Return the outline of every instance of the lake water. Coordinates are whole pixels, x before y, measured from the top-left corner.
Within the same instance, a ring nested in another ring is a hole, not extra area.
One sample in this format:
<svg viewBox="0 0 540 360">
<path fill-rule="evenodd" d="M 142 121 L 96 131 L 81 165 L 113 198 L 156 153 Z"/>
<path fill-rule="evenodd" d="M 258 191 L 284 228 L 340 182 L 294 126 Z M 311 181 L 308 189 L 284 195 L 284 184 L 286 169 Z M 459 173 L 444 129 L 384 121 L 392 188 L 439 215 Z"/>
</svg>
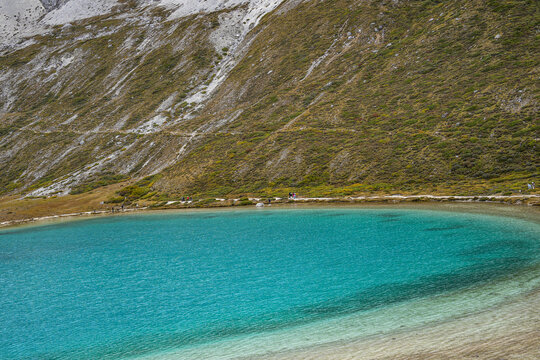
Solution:
<svg viewBox="0 0 540 360">
<path fill-rule="evenodd" d="M 125 358 L 180 359 L 222 359 L 273 352 L 379 334 L 447 319 L 495 305 L 538 286 L 540 270 L 540 227 L 538 223 L 507 217 L 395 208 L 278 209 L 160 213 L 101 218 L 4 230 L 0 231 L 0 359 L 121 359 Z"/>
</svg>

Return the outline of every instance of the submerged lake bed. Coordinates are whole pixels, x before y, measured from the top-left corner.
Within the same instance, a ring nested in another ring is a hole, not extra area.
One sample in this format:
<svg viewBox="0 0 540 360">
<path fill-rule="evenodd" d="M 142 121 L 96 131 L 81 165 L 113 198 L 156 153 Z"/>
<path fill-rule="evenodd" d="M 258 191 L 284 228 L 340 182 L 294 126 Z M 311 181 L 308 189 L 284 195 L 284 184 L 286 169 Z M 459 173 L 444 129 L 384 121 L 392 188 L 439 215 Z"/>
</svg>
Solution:
<svg viewBox="0 0 540 360">
<path fill-rule="evenodd" d="M 101 218 L 0 231 L 0 309 L 0 358 L 110 359 L 137 358 L 218 359 L 260 355 L 385 333 L 456 317 L 492 306 L 538 287 L 540 268 L 540 225 L 536 222 L 509 217 L 441 211 L 392 208 L 316 208 L 312 209 L 276 209 L 159 213 Z"/>
</svg>

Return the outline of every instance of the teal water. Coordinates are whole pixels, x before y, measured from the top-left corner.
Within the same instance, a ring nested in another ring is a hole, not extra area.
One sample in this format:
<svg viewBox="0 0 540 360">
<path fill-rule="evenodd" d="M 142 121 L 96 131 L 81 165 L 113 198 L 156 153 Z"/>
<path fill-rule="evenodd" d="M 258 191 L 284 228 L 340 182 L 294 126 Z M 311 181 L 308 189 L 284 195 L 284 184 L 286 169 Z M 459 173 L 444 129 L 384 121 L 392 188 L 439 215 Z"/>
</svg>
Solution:
<svg viewBox="0 0 540 360">
<path fill-rule="evenodd" d="M 281 333 L 294 337 L 295 329 L 328 325 L 329 321 L 367 314 L 393 307 L 403 313 L 426 300 L 502 282 L 540 268 L 540 224 L 512 218 L 422 210 L 386 209 L 337 209 L 207 211 L 111 217 L 0 231 L 0 359 L 113 359 L 150 356 L 175 352 L 177 358 L 189 358 L 195 349 L 213 349 L 229 343 L 229 352 L 234 353 L 235 339 Z M 341 320 L 332 325 L 332 335 L 348 332 L 356 325 L 347 324 L 348 329 L 339 329 L 347 321 Z M 512 282 L 510 293 L 519 291 L 524 283 Z M 266 338 L 264 351 L 273 351 Z M 383 321 L 378 317 L 373 326 Z"/>
</svg>

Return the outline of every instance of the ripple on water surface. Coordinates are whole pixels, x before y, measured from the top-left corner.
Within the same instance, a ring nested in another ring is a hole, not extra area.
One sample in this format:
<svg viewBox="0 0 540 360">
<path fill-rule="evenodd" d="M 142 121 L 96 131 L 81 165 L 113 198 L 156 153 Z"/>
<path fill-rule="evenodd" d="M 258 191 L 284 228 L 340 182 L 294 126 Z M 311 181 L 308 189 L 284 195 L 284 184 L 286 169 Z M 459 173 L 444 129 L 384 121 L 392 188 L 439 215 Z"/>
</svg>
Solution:
<svg viewBox="0 0 540 360">
<path fill-rule="evenodd" d="M 390 209 L 305 209 L 301 210 L 228 211 L 157 214 L 104 218 L 44 226 L 0 231 L 0 266 L 0 359 L 32 358 L 79 359 L 138 357 L 219 358 L 268 352 L 390 331 L 401 326 L 413 326 L 491 305 L 534 286 L 540 260 L 540 225 L 512 218 L 433 211 Z"/>
</svg>

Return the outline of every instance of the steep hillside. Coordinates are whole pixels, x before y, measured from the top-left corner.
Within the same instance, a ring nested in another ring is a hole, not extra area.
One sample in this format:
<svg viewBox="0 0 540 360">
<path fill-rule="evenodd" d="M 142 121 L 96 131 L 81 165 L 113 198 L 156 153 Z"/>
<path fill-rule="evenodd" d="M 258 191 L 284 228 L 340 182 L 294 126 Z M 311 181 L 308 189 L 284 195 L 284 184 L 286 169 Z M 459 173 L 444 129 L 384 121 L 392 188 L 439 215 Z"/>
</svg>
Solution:
<svg viewBox="0 0 540 360">
<path fill-rule="evenodd" d="M 540 7 L 538 1 L 296 1 L 262 0 L 218 2 L 166 0 L 156 4 L 143 1 L 121 1 L 98 16 L 50 28 L 20 46 L 7 48 L 0 58 L 0 183 L 4 193 L 16 192 L 37 195 L 86 191 L 110 183 L 159 175 L 141 184 L 172 197 L 190 193 L 221 195 L 245 193 L 271 194 L 293 188 L 323 194 L 383 191 L 432 191 L 483 192 L 516 191 L 538 176 L 540 41 Z M 51 20 L 62 11 L 66 12 L 70 2 L 44 16 Z"/>
</svg>

